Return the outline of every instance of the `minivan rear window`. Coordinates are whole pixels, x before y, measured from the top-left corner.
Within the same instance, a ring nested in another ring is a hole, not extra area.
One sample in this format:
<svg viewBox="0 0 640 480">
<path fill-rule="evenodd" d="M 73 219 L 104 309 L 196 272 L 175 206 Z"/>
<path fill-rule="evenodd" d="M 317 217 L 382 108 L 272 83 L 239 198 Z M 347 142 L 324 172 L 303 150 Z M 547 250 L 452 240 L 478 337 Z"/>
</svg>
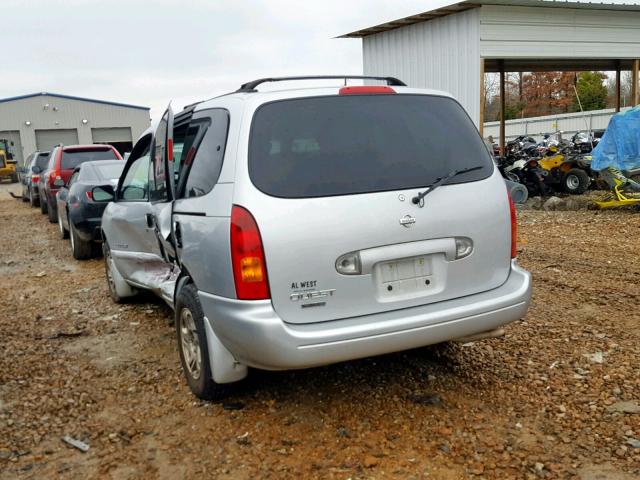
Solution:
<svg viewBox="0 0 640 480">
<path fill-rule="evenodd" d="M 493 164 L 486 148 L 470 118 L 459 104 L 450 98 L 429 95 L 350 95 L 283 100 L 264 104 L 254 113 L 249 146 L 249 175 L 255 186 L 268 195 L 289 198 L 302 198 L 341 195 L 425 187 L 452 171 L 478 166 L 483 168 L 454 177 L 447 184 L 469 182 L 486 178 L 493 172 Z"/>
<path fill-rule="evenodd" d="M 63 151 L 61 163 L 61 169 L 72 169 L 86 161 L 103 160 L 113 160 L 118 159 L 111 148 L 106 150 L 89 150 L 81 151 L 83 150 Z"/>
</svg>

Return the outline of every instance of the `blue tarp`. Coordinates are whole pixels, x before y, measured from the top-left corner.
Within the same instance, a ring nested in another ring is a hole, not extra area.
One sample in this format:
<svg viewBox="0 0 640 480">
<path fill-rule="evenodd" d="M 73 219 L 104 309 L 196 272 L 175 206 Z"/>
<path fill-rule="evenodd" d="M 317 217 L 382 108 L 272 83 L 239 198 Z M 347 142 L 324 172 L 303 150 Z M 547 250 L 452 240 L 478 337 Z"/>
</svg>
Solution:
<svg viewBox="0 0 640 480">
<path fill-rule="evenodd" d="M 592 170 L 599 171 L 609 167 L 613 167 L 622 171 L 640 168 L 640 105 L 630 110 L 616 114 L 612 117 L 606 130 L 599 143 L 594 149 L 592 153 L 592 161 L 591 166 Z"/>
</svg>

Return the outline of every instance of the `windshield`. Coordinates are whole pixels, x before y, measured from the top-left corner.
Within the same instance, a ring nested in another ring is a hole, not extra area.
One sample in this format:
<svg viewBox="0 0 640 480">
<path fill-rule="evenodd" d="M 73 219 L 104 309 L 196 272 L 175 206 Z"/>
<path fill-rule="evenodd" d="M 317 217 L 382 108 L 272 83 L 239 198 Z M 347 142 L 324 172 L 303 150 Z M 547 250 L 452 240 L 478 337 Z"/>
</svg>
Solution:
<svg viewBox="0 0 640 480">
<path fill-rule="evenodd" d="M 72 169 L 87 161 L 100 160 L 113 160 L 117 159 L 113 150 L 111 148 L 106 150 L 92 150 L 80 151 L 76 150 L 70 151 L 64 151 L 62 155 L 61 166 L 62 170 Z"/>
<path fill-rule="evenodd" d="M 475 181 L 488 177 L 493 172 L 493 164 L 486 148 L 475 127 L 461 106 L 451 98 L 423 95 L 345 95 L 326 97 L 316 97 L 279 101 L 263 105 L 254 114 L 249 147 L 249 173 L 253 183 L 262 191 L 273 196 L 295 198 L 330 196 L 425 187 L 449 172 L 480 165 L 480 169 L 465 173 L 449 180 L 447 184 Z"/>
<path fill-rule="evenodd" d="M 123 161 L 111 164 L 94 165 L 99 175 L 103 179 L 119 179 L 124 167 L 125 162 Z"/>
</svg>

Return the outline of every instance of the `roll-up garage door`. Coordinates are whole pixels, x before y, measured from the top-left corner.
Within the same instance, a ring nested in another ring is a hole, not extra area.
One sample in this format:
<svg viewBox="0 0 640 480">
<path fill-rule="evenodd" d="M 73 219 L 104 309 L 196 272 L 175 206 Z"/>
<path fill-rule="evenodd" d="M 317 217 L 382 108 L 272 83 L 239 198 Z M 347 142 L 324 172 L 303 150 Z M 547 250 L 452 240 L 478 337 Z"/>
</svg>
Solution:
<svg viewBox="0 0 640 480">
<path fill-rule="evenodd" d="M 12 153 L 16 162 L 17 160 L 17 165 L 22 166 L 24 157 L 22 149 L 21 140 L 19 131 L 0 131 L 0 139 L 4 139 L 8 141 L 10 153 Z M 33 152 L 28 152 L 27 156 L 28 155 Z"/>
<path fill-rule="evenodd" d="M 131 128 L 129 127 L 114 127 L 112 128 L 92 128 L 92 135 L 93 143 L 98 143 L 109 144 L 115 147 L 123 156 L 125 152 L 130 152 L 133 146 Z"/>
<path fill-rule="evenodd" d="M 41 151 L 50 151 L 55 146 L 59 144 L 68 145 L 74 145 L 78 144 L 78 133 L 76 129 L 54 129 L 52 130 L 35 130 L 36 141 L 37 149 Z"/>
<path fill-rule="evenodd" d="M 132 138 L 131 129 L 128 127 L 119 127 L 115 128 L 91 128 L 93 143 L 110 143 L 132 142 Z"/>
</svg>

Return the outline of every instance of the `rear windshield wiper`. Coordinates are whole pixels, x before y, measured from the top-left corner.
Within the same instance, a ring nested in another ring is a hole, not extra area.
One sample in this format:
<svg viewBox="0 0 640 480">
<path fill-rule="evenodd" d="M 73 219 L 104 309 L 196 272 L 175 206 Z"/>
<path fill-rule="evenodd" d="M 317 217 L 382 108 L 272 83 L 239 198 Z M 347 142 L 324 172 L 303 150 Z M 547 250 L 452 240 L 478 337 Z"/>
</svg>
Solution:
<svg viewBox="0 0 640 480">
<path fill-rule="evenodd" d="M 483 165 L 475 166 L 458 170 L 454 170 L 449 173 L 448 174 L 438 178 L 430 185 L 427 186 L 426 190 L 422 191 L 412 198 L 412 203 L 418 205 L 423 208 L 424 204 L 424 197 L 443 184 L 448 180 L 456 176 L 483 168 Z"/>
</svg>

